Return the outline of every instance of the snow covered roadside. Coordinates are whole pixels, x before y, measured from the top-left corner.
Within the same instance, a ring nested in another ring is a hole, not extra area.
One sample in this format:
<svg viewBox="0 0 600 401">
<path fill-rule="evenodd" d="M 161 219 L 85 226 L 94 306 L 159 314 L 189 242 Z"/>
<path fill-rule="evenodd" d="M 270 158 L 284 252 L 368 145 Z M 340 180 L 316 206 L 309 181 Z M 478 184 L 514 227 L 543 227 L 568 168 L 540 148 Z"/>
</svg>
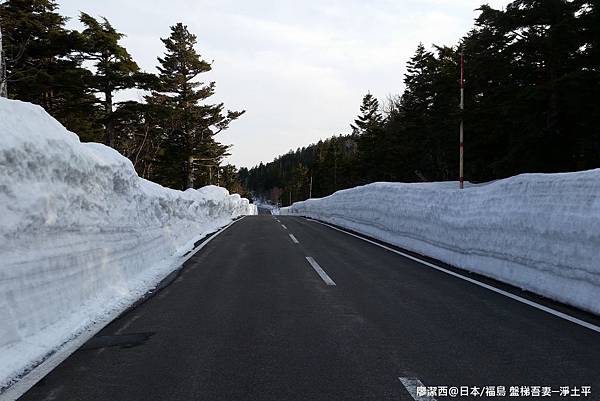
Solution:
<svg viewBox="0 0 600 401">
<path fill-rule="evenodd" d="M 238 195 L 230 195 L 225 189 L 211 186 L 185 192 L 168 189 L 138 177 L 130 161 L 112 149 L 99 144 L 83 144 L 41 108 L 32 104 L 0 99 L 0 391 L 12 383 L 14 379 L 89 327 L 131 304 L 179 265 L 182 256 L 193 247 L 195 241 L 228 224 L 236 217 L 256 213 L 256 207 Z"/>
<path fill-rule="evenodd" d="M 263 199 L 255 199 L 254 202 L 257 208 L 263 211 L 264 214 L 265 210 L 269 214 L 276 214 L 278 209 L 278 207 Z"/>
<path fill-rule="evenodd" d="M 282 208 L 280 213 L 305 216 L 328 222 L 437 259 L 457 267 L 482 274 L 556 300 L 600 315 L 600 169 L 581 172 L 558 174 L 525 174 L 483 185 L 471 186 L 462 191 L 447 183 L 404 184 L 400 183 L 377 183 L 340 191 L 328 197 L 295 203 L 289 208 Z"/>
</svg>

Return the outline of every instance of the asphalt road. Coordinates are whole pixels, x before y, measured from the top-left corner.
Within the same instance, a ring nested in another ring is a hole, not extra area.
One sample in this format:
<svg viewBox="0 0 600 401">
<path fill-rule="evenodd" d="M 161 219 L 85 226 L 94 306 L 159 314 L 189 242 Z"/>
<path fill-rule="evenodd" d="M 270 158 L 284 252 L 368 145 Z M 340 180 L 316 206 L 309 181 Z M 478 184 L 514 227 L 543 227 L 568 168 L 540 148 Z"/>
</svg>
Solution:
<svg viewBox="0 0 600 401">
<path fill-rule="evenodd" d="M 465 281 L 440 272 L 369 243 L 309 220 L 291 217 L 254 216 L 238 221 L 188 261 L 179 277 L 157 295 L 117 319 L 20 399 L 25 400 L 244 400 L 362 400 L 414 400 L 399 378 L 414 378 L 429 386 L 550 386 L 556 391 L 561 386 L 593 386 L 588 400 L 600 400 L 600 334 Z M 460 396 L 451 399 L 469 400 L 477 398 Z M 566 399 L 555 394 L 551 399 Z"/>
</svg>

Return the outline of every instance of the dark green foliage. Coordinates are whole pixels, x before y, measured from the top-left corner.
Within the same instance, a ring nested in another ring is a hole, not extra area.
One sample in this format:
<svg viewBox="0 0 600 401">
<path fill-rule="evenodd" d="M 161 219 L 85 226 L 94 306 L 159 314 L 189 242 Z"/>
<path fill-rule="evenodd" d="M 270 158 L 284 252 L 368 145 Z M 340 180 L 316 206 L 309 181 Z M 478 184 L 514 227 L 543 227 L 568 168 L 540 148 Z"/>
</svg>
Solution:
<svg viewBox="0 0 600 401">
<path fill-rule="evenodd" d="M 240 180 L 240 176 L 238 173 L 238 169 L 234 165 L 229 164 L 221 166 L 217 169 L 217 179 L 216 184 L 227 189 L 231 193 L 236 193 L 241 194 L 243 197 L 245 193 Z"/>
<path fill-rule="evenodd" d="M 284 206 L 296 201 L 309 198 L 311 176 L 313 180 L 312 196 L 317 197 L 329 195 L 337 190 L 351 187 L 360 183 L 360 166 L 356 163 L 358 155 L 358 136 L 354 135 L 334 137 L 284 155 L 267 164 L 262 164 L 249 170 L 245 169 L 240 170 L 240 181 L 244 187 L 251 190 L 256 196 L 274 201 L 280 201 Z"/>
<path fill-rule="evenodd" d="M 101 22 L 86 13 L 81 13 L 80 20 L 86 28 L 81 32 L 82 52 L 86 60 L 93 61 L 96 72 L 88 79 L 88 84 L 92 92 L 103 95 L 103 110 L 104 116 L 103 121 L 106 133 L 105 141 L 108 146 L 114 147 L 115 132 L 114 128 L 115 122 L 113 116 L 113 97 L 116 91 L 132 88 L 136 86 L 135 74 L 139 73 L 139 68 L 125 48 L 118 43 L 124 35 L 116 31 L 107 19 L 103 18 Z"/>
<path fill-rule="evenodd" d="M 515 0 L 502 11 L 483 5 L 473 28 L 456 47 L 436 46 L 429 50 L 421 44 L 407 64 L 404 93 L 390 98 L 382 107 L 372 94 L 365 95 L 350 134 L 336 136 L 279 157 L 272 162 L 234 173 L 234 166 L 220 166 L 229 149 L 217 141 L 215 136 L 243 113 L 226 110 L 223 105 L 205 103 L 215 92 L 215 82 L 203 83 L 198 79 L 212 67 L 195 50 L 196 38 L 182 23 L 172 27 L 170 36 L 162 40 L 167 52 L 159 61 L 159 76 L 142 73 L 128 52 L 120 43 L 123 36 L 105 19 L 98 20 L 83 12 L 80 17 L 85 29 L 81 32 L 67 30 L 54 0 L 4 0 L 0 7 L 9 97 L 40 104 L 69 129 L 78 133 L 82 140 L 105 141 L 131 159 L 139 175 L 174 188 L 220 183 L 237 192 L 245 189 L 285 204 L 309 197 L 312 177 L 312 196 L 326 196 L 334 191 L 375 181 L 424 181 L 455 180 L 458 174 L 459 78 L 459 54 L 464 51 L 466 65 L 465 120 L 465 177 L 472 181 L 485 181 L 527 172 L 557 172 L 600 167 L 600 3 L 596 0 Z M 131 101 L 113 105 L 113 94 L 128 87 L 149 91 L 145 104 Z M 85 68 L 92 61 L 93 70 Z"/>
<path fill-rule="evenodd" d="M 100 128 L 95 119 L 97 114 L 94 97 L 87 87 L 86 82 L 92 74 L 81 66 L 81 60 L 75 54 L 81 45 L 77 33 L 65 29 L 66 18 L 56 13 L 57 3 L 51 0 L 8 0 L 0 4 L 0 19 L 2 23 L 3 43 L 7 66 L 8 97 L 39 104 L 68 128 L 79 133 L 84 140 L 91 140 L 97 138 Z"/>
<path fill-rule="evenodd" d="M 225 111 L 223 104 L 206 104 L 200 103 L 213 95 L 215 90 L 215 82 L 206 83 L 195 80 L 199 75 L 211 70 L 211 65 L 202 59 L 195 50 L 196 36 L 190 33 L 184 25 L 180 23 L 171 28 L 171 37 L 162 40 L 166 48 L 166 55 L 159 59 L 159 81 L 157 87 L 147 99 L 148 104 L 162 109 L 164 116 L 161 125 L 164 135 L 164 151 L 161 155 L 160 164 L 163 174 L 158 177 L 160 182 L 166 185 L 183 189 L 194 186 L 199 186 L 215 183 L 214 175 L 223 158 L 228 155 L 228 147 L 217 142 L 214 137 L 223 130 L 227 129 L 230 122 L 238 118 L 243 112 Z"/>
<path fill-rule="evenodd" d="M 231 188 L 238 186 L 237 174 L 232 173 L 233 166 L 220 167 L 222 160 L 227 155 L 228 147 L 217 142 L 214 137 L 244 112 L 224 111 L 223 104 L 203 104 L 202 102 L 214 94 L 215 83 L 204 84 L 195 80 L 201 73 L 209 71 L 212 67 L 195 52 L 196 39 L 182 23 L 172 27 L 171 37 L 162 40 L 167 49 L 165 57 L 160 59 L 159 76 L 141 72 L 129 53 L 120 43 L 124 35 L 116 30 L 106 18 L 99 20 L 83 12 L 79 18 L 84 27 L 81 32 L 65 30 L 66 18 L 56 12 L 58 6 L 54 0 L 8 0 L 0 3 L 0 18 L 7 69 L 8 96 L 41 105 L 71 131 L 76 132 L 83 141 L 103 141 L 130 159 L 140 176 L 178 189 L 218 182 L 223 172 L 223 182 Z M 131 101 L 115 104 L 113 99 L 117 91 L 134 88 L 151 92 L 146 103 Z M 92 70 L 83 67 L 92 65 Z"/>
<path fill-rule="evenodd" d="M 352 130 L 358 138 L 358 142 L 360 151 L 358 161 L 364 180 L 368 182 L 378 180 L 382 175 L 382 162 L 384 154 L 387 151 L 383 143 L 383 128 L 384 121 L 380 109 L 378 100 L 369 93 L 364 96 L 362 104 L 360 108 L 360 114 L 351 126 Z M 337 151 L 337 147 L 333 150 Z"/>
<path fill-rule="evenodd" d="M 131 101 L 119 103 L 113 114 L 115 135 L 114 142 L 115 148 L 131 160 L 140 177 L 155 181 L 157 176 L 163 174 L 158 167 L 158 160 L 164 150 L 163 137 L 160 122 L 165 117 L 162 109 L 153 105 Z"/>
<path fill-rule="evenodd" d="M 598 11 L 598 3 L 557 0 L 540 1 L 519 0 L 510 4 L 504 12 L 482 7 L 474 29 L 463 41 L 468 64 L 466 118 L 473 144 L 472 148 L 467 147 L 467 174 L 475 180 L 484 180 L 508 176 L 524 172 L 556 172 L 599 167 L 598 130 L 598 98 L 600 86 L 599 63 L 597 56 L 595 67 L 588 55 L 598 48 L 598 33 L 587 18 Z M 593 28 L 596 34 L 588 34 Z"/>
<path fill-rule="evenodd" d="M 596 1 L 572 0 L 515 0 L 503 11 L 483 5 L 473 28 L 456 47 L 434 46 L 433 53 L 420 44 L 408 63 L 404 94 L 389 99 L 382 117 L 376 98 L 369 94 L 364 97 L 359 116 L 354 122 L 352 136 L 332 138 L 248 170 L 248 188 L 261 195 L 289 203 L 288 188 L 294 188 L 297 172 L 300 167 L 308 172 L 301 179 L 305 182 L 313 177 L 313 196 L 327 195 L 338 189 L 380 180 L 395 181 L 425 181 L 456 180 L 458 175 L 458 130 L 461 113 L 459 109 L 459 58 L 462 50 L 466 59 L 465 120 L 465 173 L 467 179 L 476 182 L 496 179 L 527 172 L 557 172 L 600 167 L 600 3 Z M 340 140 L 354 140 L 358 150 L 340 158 Z M 306 191 L 297 191 L 295 200 L 306 199 Z"/>
</svg>

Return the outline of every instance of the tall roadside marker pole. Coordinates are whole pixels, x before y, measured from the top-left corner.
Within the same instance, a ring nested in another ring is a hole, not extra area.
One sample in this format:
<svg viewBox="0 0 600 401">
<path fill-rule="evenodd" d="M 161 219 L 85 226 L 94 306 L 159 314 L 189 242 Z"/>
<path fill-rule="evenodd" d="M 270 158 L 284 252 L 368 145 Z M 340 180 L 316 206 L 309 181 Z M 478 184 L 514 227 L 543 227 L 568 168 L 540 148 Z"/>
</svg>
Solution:
<svg viewBox="0 0 600 401">
<path fill-rule="evenodd" d="M 464 56 L 461 48 L 460 59 L 460 108 L 461 112 L 459 133 L 460 139 L 459 145 L 460 147 L 459 177 L 459 183 L 460 189 L 464 189 L 464 133 L 463 129 L 464 121 L 463 123 L 464 100 Z"/>
<path fill-rule="evenodd" d="M 3 49 L 2 38 L 2 22 L 0 19 L 0 97 L 7 98 L 7 84 L 6 73 L 5 54 Z"/>
</svg>

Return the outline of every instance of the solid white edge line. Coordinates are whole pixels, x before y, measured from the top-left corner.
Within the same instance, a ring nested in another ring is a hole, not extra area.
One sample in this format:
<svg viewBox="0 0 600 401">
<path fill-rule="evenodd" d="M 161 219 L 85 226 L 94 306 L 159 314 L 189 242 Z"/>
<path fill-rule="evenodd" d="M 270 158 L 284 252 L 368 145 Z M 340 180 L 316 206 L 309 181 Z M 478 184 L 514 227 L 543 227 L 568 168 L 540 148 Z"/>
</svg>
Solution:
<svg viewBox="0 0 600 401">
<path fill-rule="evenodd" d="M 421 396 L 417 395 L 417 387 L 425 387 L 419 379 L 415 378 L 410 378 L 400 377 L 398 378 L 403 385 L 415 401 L 436 401 L 435 397 L 427 396 Z"/>
<path fill-rule="evenodd" d="M 128 305 L 123 308 L 117 310 L 110 315 L 98 321 L 92 326 L 85 330 L 75 338 L 62 346 L 53 354 L 0 394 L 0 401 L 15 401 L 24 394 L 42 379 L 76 351 L 90 339 L 111 323 L 132 305 Z M 177 267 L 181 266 L 194 255 L 216 237 L 230 227 L 230 226 L 246 217 L 246 215 L 233 221 L 220 229 L 187 255 L 177 262 Z M 165 276 L 156 282 L 156 286 L 166 277 L 174 271 L 175 269 L 166 274 Z"/>
<path fill-rule="evenodd" d="M 315 222 L 365 241 L 402 256 L 425 265 L 439 271 L 487 289 L 532 307 L 594 331 L 600 333 L 600 327 L 591 323 L 585 321 L 527 299 L 468 277 L 449 270 L 392 248 L 347 231 L 331 225 L 314 219 L 307 219 Z"/>
<path fill-rule="evenodd" d="M 305 257 L 309 263 L 312 267 L 317 273 L 324 282 L 329 286 L 336 286 L 335 282 L 334 282 L 313 258 L 309 256 Z"/>
<path fill-rule="evenodd" d="M 290 233 L 288 234 L 291 239 L 295 244 L 299 244 L 299 242 L 295 236 L 292 234 Z"/>
</svg>

